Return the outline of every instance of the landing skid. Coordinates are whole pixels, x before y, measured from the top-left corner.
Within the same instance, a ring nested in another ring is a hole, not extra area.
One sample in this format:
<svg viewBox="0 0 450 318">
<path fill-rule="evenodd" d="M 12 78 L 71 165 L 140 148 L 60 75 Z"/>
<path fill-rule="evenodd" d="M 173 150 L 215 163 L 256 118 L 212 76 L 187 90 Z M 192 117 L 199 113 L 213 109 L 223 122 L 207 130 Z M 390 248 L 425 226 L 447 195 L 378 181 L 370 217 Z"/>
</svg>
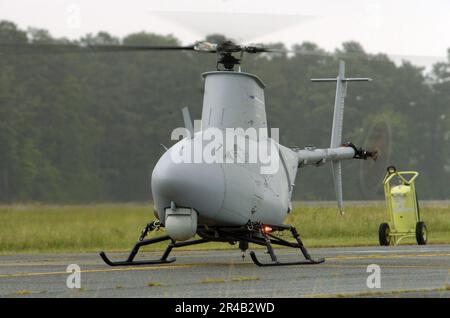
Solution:
<svg viewBox="0 0 450 318">
<path fill-rule="evenodd" d="M 304 261 L 290 262 L 281 262 L 277 261 L 268 263 L 264 263 L 260 262 L 256 256 L 255 252 L 251 251 L 250 256 L 252 260 L 256 265 L 261 267 L 276 266 L 300 265 L 311 265 L 323 263 L 326 260 L 322 258 L 315 260 L 313 259 Z"/>
<path fill-rule="evenodd" d="M 149 223 L 142 232 L 137 243 L 135 244 L 128 257 L 126 261 L 111 261 L 104 252 L 100 252 L 100 256 L 105 263 L 110 266 L 128 266 L 149 265 L 162 264 L 173 263 L 177 258 L 168 258 L 170 253 L 173 248 L 181 247 L 191 245 L 199 244 L 207 242 L 203 239 L 177 243 L 168 236 L 164 236 L 158 237 L 151 239 L 144 239 L 147 234 L 152 231 L 160 227 L 159 221 L 154 221 Z M 149 245 L 168 240 L 171 241 L 164 252 L 160 259 L 150 260 L 133 260 L 142 246 Z"/>
<path fill-rule="evenodd" d="M 258 244 L 266 247 L 272 261 L 269 263 L 264 263 L 258 260 L 255 253 L 251 250 L 250 254 L 252 261 L 258 266 L 275 266 L 298 265 L 306 265 L 319 264 L 325 261 L 323 258 L 317 260 L 312 258 L 307 251 L 302 242 L 299 235 L 294 227 L 285 225 L 279 226 L 270 226 L 275 231 L 282 231 L 289 230 L 296 241 L 295 243 L 284 240 L 272 234 L 265 232 L 262 224 L 249 222 L 245 227 L 221 227 L 213 228 L 209 227 L 199 228 L 198 233 L 202 238 L 183 242 L 176 242 L 167 235 L 150 239 L 144 239 L 148 232 L 152 231 L 160 227 L 159 221 L 154 221 L 146 226 L 141 235 L 137 243 L 135 244 L 128 257 L 125 261 L 111 261 L 104 252 L 99 253 L 102 259 L 108 266 L 131 266 L 148 265 L 165 264 L 174 262 L 177 258 L 168 258 L 169 255 L 173 248 L 182 247 L 216 241 L 233 243 L 237 241 Z M 157 243 L 163 241 L 170 241 L 161 258 L 150 260 L 135 260 L 135 257 L 141 247 Z M 284 262 L 279 262 L 271 244 L 273 244 L 300 249 L 305 259 L 304 261 Z"/>
<path fill-rule="evenodd" d="M 261 245 L 265 245 L 267 247 L 267 251 L 271 258 L 271 263 L 263 263 L 258 260 L 254 251 L 250 251 L 250 256 L 253 262 L 258 266 L 264 267 L 265 266 L 277 266 L 300 265 L 311 265 L 323 263 L 325 260 L 324 258 L 314 259 L 310 256 L 308 252 L 304 246 L 302 241 L 297 231 L 294 227 L 290 226 L 282 226 L 275 229 L 281 231 L 285 230 L 289 230 L 295 239 L 297 243 L 293 243 L 282 239 L 272 234 L 266 234 L 261 229 L 261 233 L 264 239 L 264 244 L 253 242 Z M 306 260 L 304 261 L 284 262 L 280 262 L 275 254 L 272 245 L 273 244 L 296 248 L 299 248 L 303 255 Z"/>
<path fill-rule="evenodd" d="M 112 266 L 127 266 L 144 265 L 148 265 L 163 264 L 175 262 L 176 258 L 172 258 L 164 260 L 160 259 L 161 260 L 147 260 L 127 261 L 129 260 L 123 261 L 112 261 L 108 258 L 104 252 L 100 252 L 100 255 L 103 260 L 107 265 Z"/>
</svg>

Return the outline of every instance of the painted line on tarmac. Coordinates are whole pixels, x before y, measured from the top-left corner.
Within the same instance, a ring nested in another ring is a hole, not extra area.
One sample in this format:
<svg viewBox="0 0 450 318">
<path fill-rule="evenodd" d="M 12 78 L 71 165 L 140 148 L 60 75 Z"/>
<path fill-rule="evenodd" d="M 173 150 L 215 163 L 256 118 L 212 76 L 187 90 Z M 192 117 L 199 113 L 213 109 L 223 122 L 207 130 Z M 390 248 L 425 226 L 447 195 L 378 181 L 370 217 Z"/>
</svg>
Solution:
<svg viewBox="0 0 450 318">
<path fill-rule="evenodd" d="M 176 265 L 156 266 L 148 267 L 150 266 L 143 267 L 125 268 L 105 269 L 101 269 L 81 270 L 81 273 L 88 273 L 109 272 L 132 271 L 154 270 L 167 269 L 171 269 L 188 268 L 193 267 L 198 265 L 190 264 L 188 265 Z M 65 271 L 56 271 L 52 272 L 30 272 L 26 273 L 4 274 L 0 274 L 0 278 L 28 277 L 35 276 L 63 275 L 67 275 L 69 273 Z"/>
<path fill-rule="evenodd" d="M 340 297 L 344 298 L 357 297 L 377 297 L 385 295 L 389 295 L 393 296 L 411 293 L 420 293 L 435 292 L 439 292 L 443 294 L 449 291 L 448 287 L 444 285 L 443 287 L 431 288 L 410 289 L 379 291 L 350 292 L 336 293 L 320 293 L 306 294 L 302 297 L 309 298 L 333 298 Z"/>
<path fill-rule="evenodd" d="M 446 256 L 450 257 L 450 253 L 416 253 L 412 254 L 397 254 L 383 255 L 377 254 L 373 255 L 355 256 L 346 256 L 346 255 L 330 257 L 326 257 L 326 260 L 348 260 L 369 259 L 388 259 L 405 258 L 426 257 L 446 257 Z"/>
<path fill-rule="evenodd" d="M 420 253 L 441 252 L 449 252 L 449 249 L 435 248 L 426 248 L 422 249 L 396 249 L 388 250 L 390 249 L 366 250 L 343 250 L 343 252 L 347 252 L 351 254 L 357 254 L 378 253 Z"/>
<path fill-rule="evenodd" d="M 256 266 L 252 263 L 231 263 L 223 264 L 225 263 L 218 264 L 196 263 L 195 264 L 183 265 L 173 265 L 145 267 L 128 268 L 108 269 L 102 269 L 82 270 L 81 273 L 90 273 L 113 272 L 139 271 L 148 270 L 175 269 L 196 267 L 205 266 L 219 266 L 234 266 L 236 265 L 243 266 L 241 265 Z M 32 272 L 26 273 L 4 274 L 0 275 L 0 278 L 29 277 L 40 276 L 67 275 L 68 273 L 64 271 L 57 271 L 53 272 Z M 382 265 L 383 268 L 394 268 L 417 269 L 441 269 L 450 271 L 450 267 L 446 266 L 422 265 Z M 346 265 L 332 264 L 322 264 L 317 266 L 318 269 L 323 267 L 332 268 L 365 268 L 365 265 L 356 265 L 350 264 Z"/>
<path fill-rule="evenodd" d="M 416 269 L 437 269 L 448 270 L 450 273 L 450 267 L 445 265 L 441 266 L 437 265 L 390 265 L 380 264 L 380 267 L 385 268 L 395 268 Z M 320 264 L 320 267 L 341 268 L 367 268 L 367 265 L 363 264 L 364 265 L 348 264 L 344 265 L 334 264 L 329 264 L 323 263 L 325 264 Z"/>
<path fill-rule="evenodd" d="M 240 265 L 254 266 L 254 263 L 215 263 L 211 264 L 205 263 L 190 263 L 192 264 L 176 265 L 150 266 L 143 267 L 104 269 L 99 269 L 81 270 L 82 273 L 112 272 L 127 271 L 157 270 L 160 269 L 175 269 L 196 267 L 203 266 L 242 266 Z M 425 254 L 423 253 L 419 254 L 401 254 L 379 255 L 351 256 L 344 256 L 327 257 L 326 260 L 342 261 L 351 260 L 380 259 L 394 259 L 403 258 L 426 257 L 441 257 L 450 256 L 450 253 L 431 253 Z M 0 274 L 0 278 L 23 277 L 37 276 L 54 275 L 66 275 L 67 271 L 55 271 L 53 272 L 32 272 L 24 273 L 4 274 Z M 415 265 L 398 265 L 398 268 L 421 268 L 419 267 L 409 267 Z M 334 266 L 331 264 L 324 264 L 323 267 L 328 266 Z M 430 268 L 432 267 L 426 266 L 423 268 Z M 386 267 L 392 265 L 385 265 Z M 42 265 L 48 265 L 47 263 Z"/>
</svg>

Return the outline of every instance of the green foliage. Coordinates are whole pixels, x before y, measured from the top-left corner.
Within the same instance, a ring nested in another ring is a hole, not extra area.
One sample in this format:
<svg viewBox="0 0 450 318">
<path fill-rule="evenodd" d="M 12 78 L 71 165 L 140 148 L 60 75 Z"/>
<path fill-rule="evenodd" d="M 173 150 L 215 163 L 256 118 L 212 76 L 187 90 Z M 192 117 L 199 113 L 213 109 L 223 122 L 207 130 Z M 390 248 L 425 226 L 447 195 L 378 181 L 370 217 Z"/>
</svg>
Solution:
<svg viewBox="0 0 450 318">
<path fill-rule="evenodd" d="M 96 252 L 102 250 L 127 252 L 135 242 L 146 220 L 153 218 L 151 203 L 147 204 L 100 204 L 76 205 L 20 204 L 0 206 L 0 254 L 23 252 L 62 252 L 89 251 Z M 378 225 L 388 220 L 384 204 L 348 204 L 346 208 L 346 214 L 342 217 L 334 204 L 310 205 L 298 205 L 288 217 L 286 223 L 297 227 L 306 246 L 351 246 L 378 245 Z M 429 233 L 429 244 L 450 244 L 450 206 L 443 204 L 422 203 L 421 208 L 421 217 L 426 222 Z M 214 242 L 203 245 L 196 245 L 194 249 L 237 249 L 236 245 Z M 162 242 L 145 248 L 144 250 L 163 250 L 168 242 Z M 150 236 L 164 235 L 164 228 L 154 233 Z M 292 239 L 288 233 L 280 233 L 284 239 Z M 416 244 L 414 239 L 406 239 L 404 243 Z"/>
<path fill-rule="evenodd" d="M 126 52 L 115 54 L 34 54 L 0 55 L 0 202 L 42 201 L 47 202 L 139 201 L 150 200 L 149 179 L 152 169 L 162 152 L 160 143 L 171 146 L 170 135 L 172 129 L 182 125 L 181 108 L 188 105 L 196 118 L 200 118 L 203 90 L 200 73 L 214 68 L 216 56 L 186 52 Z M 325 147 L 329 145 L 334 86 L 309 83 L 309 78 L 335 76 L 339 55 L 345 53 L 357 57 L 347 63 L 347 73 L 353 76 L 370 76 L 375 80 L 370 84 L 352 84 L 348 91 L 344 128 L 345 139 L 363 144 L 368 128 L 376 117 L 391 123 L 393 135 L 391 163 L 405 169 L 418 169 L 421 173 L 418 186 L 421 199 L 448 199 L 450 192 L 447 182 L 450 178 L 450 61 L 438 64 L 426 75 L 422 69 L 408 63 L 397 66 L 381 53 L 374 62 L 357 58 L 368 56 L 359 43 L 348 42 L 331 57 L 314 43 L 302 43 L 295 47 L 318 52 L 317 56 L 287 56 L 283 54 L 246 56 L 243 70 L 257 74 L 267 83 L 266 102 L 270 127 L 279 127 L 282 144 Z M 295 194 L 295 199 L 334 199 L 329 170 L 308 168 L 300 171 Z M 104 32 L 87 35 L 76 42 L 87 44 L 179 44 L 175 37 L 141 32 L 120 39 Z M 2 21 L 0 25 L 0 42 L 70 42 L 66 39 L 54 39 L 47 31 L 37 29 L 21 30 L 11 22 Z M 349 199 L 365 199 L 360 190 L 359 162 L 344 163 L 344 196 Z M 222 39 L 222 35 L 210 35 L 210 39 Z M 283 47 L 281 43 L 273 43 L 272 47 Z M 379 192 L 369 198 L 380 198 Z"/>
</svg>

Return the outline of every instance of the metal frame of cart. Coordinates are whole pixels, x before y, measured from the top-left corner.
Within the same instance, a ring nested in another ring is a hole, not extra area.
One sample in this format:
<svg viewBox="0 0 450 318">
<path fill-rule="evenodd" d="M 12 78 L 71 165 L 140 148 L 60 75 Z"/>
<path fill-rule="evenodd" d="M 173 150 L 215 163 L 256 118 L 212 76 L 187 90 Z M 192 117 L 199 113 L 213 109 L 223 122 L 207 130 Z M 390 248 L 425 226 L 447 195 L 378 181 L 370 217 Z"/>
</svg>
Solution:
<svg viewBox="0 0 450 318">
<path fill-rule="evenodd" d="M 425 245 L 427 242 L 427 229 L 425 223 L 421 221 L 419 207 L 415 185 L 415 181 L 419 174 L 417 171 L 397 171 L 394 166 L 390 166 L 383 181 L 389 222 L 380 224 L 379 231 L 379 239 L 380 245 L 396 245 L 402 240 L 409 237 L 416 237 L 416 240 L 419 245 Z M 399 184 L 393 186 L 391 182 L 395 180 L 399 181 Z"/>
</svg>

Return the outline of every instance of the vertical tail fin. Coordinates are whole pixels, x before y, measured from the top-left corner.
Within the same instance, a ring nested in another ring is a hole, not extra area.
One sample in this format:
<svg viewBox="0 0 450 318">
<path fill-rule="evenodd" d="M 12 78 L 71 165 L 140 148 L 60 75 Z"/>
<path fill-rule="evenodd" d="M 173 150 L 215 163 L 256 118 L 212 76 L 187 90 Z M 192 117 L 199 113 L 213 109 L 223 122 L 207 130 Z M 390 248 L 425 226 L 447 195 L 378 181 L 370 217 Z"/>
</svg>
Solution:
<svg viewBox="0 0 450 318">
<path fill-rule="evenodd" d="M 334 185 L 336 196 L 338 207 L 341 214 L 342 216 L 344 213 L 343 201 L 342 186 L 342 177 L 341 162 L 336 160 L 337 161 L 332 161 L 331 165 L 333 177 Z"/>
<path fill-rule="evenodd" d="M 339 61 L 339 69 L 338 76 L 336 80 L 336 89 L 334 109 L 332 129 L 330 148 L 335 148 L 341 146 L 342 142 L 342 136 L 344 112 L 344 104 L 346 95 L 347 87 L 347 83 L 345 80 L 345 65 L 344 61 Z M 332 169 L 333 178 L 336 197 L 337 202 L 339 210 L 342 216 L 344 213 L 343 203 L 342 176 L 342 170 L 340 161 L 333 161 L 331 165 Z"/>
<path fill-rule="evenodd" d="M 371 81 L 371 78 L 345 78 L 345 62 L 341 60 L 339 63 L 339 70 L 337 78 L 330 78 L 312 79 L 313 82 L 336 82 L 336 91 L 334 109 L 333 121 L 330 148 L 340 147 L 342 144 L 342 136 L 344 112 L 344 105 L 347 89 L 347 82 L 352 81 Z M 344 214 L 343 206 L 342 185 L 342 180 L 341 163 L 337 159 L 332 162 L 332 171 L 334 184 L 338 206 L 341 214 Z"/>
<path fill-rule="evenodd" d="M 334 110 L 331 139 L 330 148 L 334 148 L 339 147 L 342 143 L 343 115 L 344 117 L 344 102 L 346 95 L 347 85 L 345 77 L 345 65 L 344 61 L 339 61 L 339 71 L 338 76 L 336 79 L 336 90 Z"/>
<path fill-rule="evenodd" d="M 191 117 L 190 112 L 188 107 L 184 107 L 182 110 L 183 119 L 185 127 L 189 132 L 190 133 L 190 137 L 193 138 L 194 136 L 194 130 L 193 123 Z"/>
</svg>

